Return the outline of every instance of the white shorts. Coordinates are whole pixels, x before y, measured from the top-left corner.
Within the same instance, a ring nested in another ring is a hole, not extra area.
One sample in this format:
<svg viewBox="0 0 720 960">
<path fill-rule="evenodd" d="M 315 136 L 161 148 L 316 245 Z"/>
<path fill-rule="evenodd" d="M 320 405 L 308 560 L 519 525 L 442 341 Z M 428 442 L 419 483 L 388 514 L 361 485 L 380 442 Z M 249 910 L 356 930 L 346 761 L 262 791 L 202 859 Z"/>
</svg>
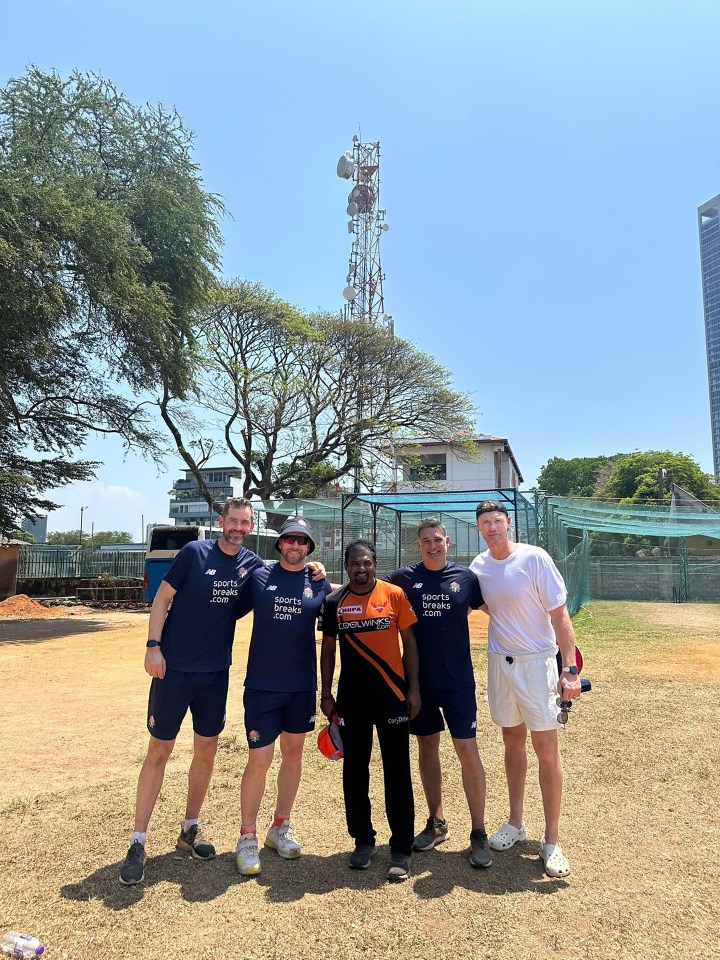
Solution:
<svg viewBox="0 0 720 960">
<path fill-rule="evenodd" d="M 488 652 L 488 699 L 492 720 L 501 727 L 513 727 L 525 723 L 530 731 L 559 730 L 562 725 L 558 719 L 561 710 L 557 704 L 557 691 L 558 675 L 556 655 L 543 652 L 510 657 L 500 654 Z"/>
</svg>

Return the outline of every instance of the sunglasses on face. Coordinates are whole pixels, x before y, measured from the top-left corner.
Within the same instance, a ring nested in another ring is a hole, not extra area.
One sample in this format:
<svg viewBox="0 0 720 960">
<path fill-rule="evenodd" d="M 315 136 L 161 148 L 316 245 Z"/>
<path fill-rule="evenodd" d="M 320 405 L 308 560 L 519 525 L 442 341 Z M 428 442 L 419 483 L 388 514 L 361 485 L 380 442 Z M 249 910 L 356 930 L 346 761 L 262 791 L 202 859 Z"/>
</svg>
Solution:
<svg viewBox="0 0 720 960">
<path fill-rule="evenodd" d="M 282 537 L 283 541 L 287 543 L 292 543 L 300 545 L 305 545 L 309 544 L 309 540 L 307 537 L 299 535 L 286 535 Z"/>
</svg>

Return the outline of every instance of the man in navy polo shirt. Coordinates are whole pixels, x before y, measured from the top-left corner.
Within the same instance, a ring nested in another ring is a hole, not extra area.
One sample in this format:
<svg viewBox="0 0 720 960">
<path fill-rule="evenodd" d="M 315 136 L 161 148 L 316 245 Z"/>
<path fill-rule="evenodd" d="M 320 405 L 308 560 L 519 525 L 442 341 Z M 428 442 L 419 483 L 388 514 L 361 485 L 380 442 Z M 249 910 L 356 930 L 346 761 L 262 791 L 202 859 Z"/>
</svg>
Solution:
<svg viewBox="0 0 720 960">
<path fill-rule="evenodd" d="M 314 728 L 317 682 L 316 621 L 322 602 L 332 588 L 327 580 L 312 581 L 305 559 L 316 549 L 309 524 L 303 517 L 292 517 L 285 521 L 274 546 L 281 558 L 274 567 L 256 569 L 241 604 L 241 615 L 253 608 L 254 616 L 245 683 L 244 711 L 249 753 L 241 784 L 241 830 L 236 852 L 237 868 L 242 876 L 260 874 L 256 821 L 265 788 L 266 775 L 273 758 L 275 742 L 279 737 L 281 762 L 277 778 L 277 797 L 274 817 L 264 842 L 286 860 L 300 857 L 301 849 L 290 824 L 291 811 L 301 780 L 303 746 L 306 734 Z"/>
<path fill-rule="evenodd" d="M 414 839 L 413 850 L 429 851 L 448 838 L 449 833 L 442 809 L 441 765 L 439 755 L 440 736 L 447 722 L 461 766 L 463 785 L 471 817 L 470 862 L 473 867 L 486 868 L 493 863 L 485 829 L 485 775 L 476 743 L 476 707 L 475 682 L 470 651 L 468 616 L 470 609 L 480 608 L 484 602 L 475 575 L 467 568 L 447 560 L 449 540 L 442 522 L 433 517 L 420 521 L 416 543 L 423 560 L 393 572 L 387 579 L 404 590 L 418 619 L 414 629 L 418 649 L 421 709 L 409 727 L 418 740 L 420 772 L 429 812 L 426 828 Z"/>
<path fill-rule="evenodd" d="M 186 811 L 176 848 L 205 861 L 215 856 L 215 847 L 204 839 L 198 827 L 198 816 L 211 779 L 219 735 L 224 727 L 229 671 L 239 598 L 253 570 L 264 565 L 257 555 L 242 545 L 254 526 L 251 501 L 243 498 L 227 499 L 218 521 L 221 531 L 220 539 L 189 542 L 178 554 L 158 589 L 150 614 L 144 669 L 152 677 L 147 724 L 151 739 L 137 784 L 134 834 L 119 877 L 123 884 L 135 884 L 144 880 L 146 830 L 163 782 L 165 768 L 188 707 L 192 713 L 194 734 L 193 757 L 189 772 Z"/>
</svg>

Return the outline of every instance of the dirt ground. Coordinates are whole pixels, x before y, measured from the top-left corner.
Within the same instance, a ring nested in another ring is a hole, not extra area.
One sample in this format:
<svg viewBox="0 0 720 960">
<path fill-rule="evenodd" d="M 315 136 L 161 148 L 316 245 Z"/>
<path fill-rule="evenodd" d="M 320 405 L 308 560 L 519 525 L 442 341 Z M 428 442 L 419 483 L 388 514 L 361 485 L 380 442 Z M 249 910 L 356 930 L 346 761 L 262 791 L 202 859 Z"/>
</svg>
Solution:
<svg viewBox="0 0 720 960">
<path fill-rule="evenodd" d="M 242 957 L 347 960 L 363 957 L 556 960 L 675 957 L 689 948 L 699 957 L 717 955 L 720 849 L 715 825 L 720 794 L 720 697 L 720 608 L 716 605 L 594 603 L 576 617 L 576 629 L 593 689 L 573 711 L 561 742 L 566 772 L 563 845 L 574 867 L 568 880 L 544 879 L 537 853 L 542 824 L 536 766 L 530 758 L 526 807 L 528 841 L 496 857 L 489 871 L 473 871 L 468 862 L 468 820 L 458 767 L 448 735 L 443 738 L 444 793 L 451 838 L 437 850 L 414 856 L 411 881 L 393 888 L 384 883 L 386 845 L 365 874 L 348 871 L 339 766 L 322 758 L 308 737 L 303 781 L 294 816 L 305 854 L 297 862 L 283 862 L 270 850 L 261 853 L 263 871 L 258 879 L 242 880 L 233 867 L 239 812 L 239 783 L 246 753 L 242 723 L 242 684 L 250 622 L 238 626 L 226 727 L 203 817 L 204 830 L 218 846 L 218 858 L 208 865 L 173 856 L 183 806 L 192 732 L 182 730 L 149 831 L 147 881 L 137 888 L 122 888 L 116 877 L 129 840 L 136 779 L 148 739 L 144 726 L 148 681 L 142 667 L 148 612 L 67 608 L 23 620 L 28 611 L 0 609 L 0 671 L 4 777 L 0 778 L 0 809 L 5 837 L 0 885 L 0 926 L 32 933 L 46 942 L 48 959 L 209 957 L 232 952 Z M 488 828 L 495 829 L 507 816 L 501 741 L 484 704 L 486 618 L 478 612 L 471 617 L 479 701 L 478 739 L 488 776 Z M 379 843 L 387 844 L 379 769 L 374 760 L 372 794 Z M 273 769 L 259 823 L 273 812 Z M 416 777 L 417 827 L 426 816 L 420 782 Z"/>
</svg>

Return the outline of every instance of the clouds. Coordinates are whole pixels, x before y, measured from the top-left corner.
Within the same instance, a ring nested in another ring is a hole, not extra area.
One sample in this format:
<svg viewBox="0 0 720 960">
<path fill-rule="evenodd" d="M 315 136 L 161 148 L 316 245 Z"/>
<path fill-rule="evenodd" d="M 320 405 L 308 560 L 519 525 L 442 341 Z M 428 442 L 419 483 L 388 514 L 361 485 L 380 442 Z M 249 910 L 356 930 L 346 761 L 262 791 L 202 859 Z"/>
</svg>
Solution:
<svg viewBox="0 0 720 960">
<path fill-rule="evenodd" d="M 53 494 L 56 500 L 65 504 L 62 508 L 49 514 L 48 529 L 52 531 L 79 529 L 81 509 L 83 513 L 83 529 L 89 531 L 93 528 L 127 531 L 137 542 L 145 542 L 144 528 L 149 523 L 168 522 L 169 497 L 167 493 L 168 481 L 162 478 L 152 478 L 143 489 L 108 481 L 103 475 L 106 471 L 101 468 L 99 478 L 91 482 L 73 484 Z"/>
</svg>

